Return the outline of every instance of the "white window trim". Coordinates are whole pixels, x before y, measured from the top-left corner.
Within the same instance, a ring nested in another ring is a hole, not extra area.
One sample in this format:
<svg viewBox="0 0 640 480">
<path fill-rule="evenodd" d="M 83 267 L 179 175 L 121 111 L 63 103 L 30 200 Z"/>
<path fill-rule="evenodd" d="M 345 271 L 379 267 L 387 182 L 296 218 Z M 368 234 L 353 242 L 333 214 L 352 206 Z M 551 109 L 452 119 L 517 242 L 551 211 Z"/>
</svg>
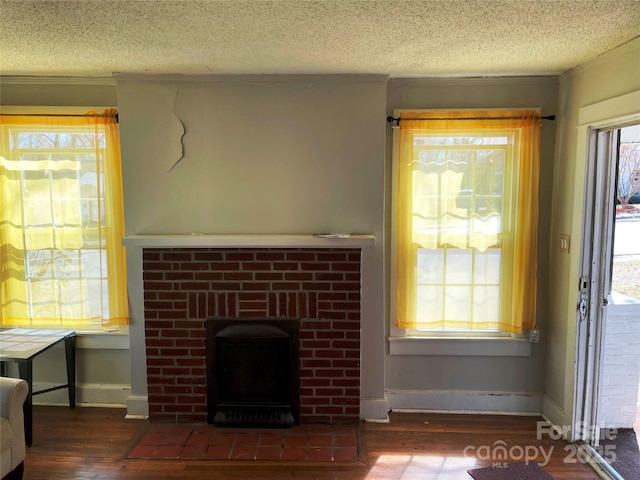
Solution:
<svg viewBox="0 0 640 480">
<path fill-rule="evenodd" d="M 531 356 L 531 345 L 528 339 L 520 338 L 482 337 L 478 338 L 466 337 L 444 337 L 390 336 L 389 341 L 390 355 L 451 356 Z"/>
<path fill-rule="evenodd" d="M 525 357 L 531 355 L 531 343 L 524 335 L 520 336 L 493 334 L 484 335 L 470 332 L 468 336 L 464 334 L 429 332 L 418 335 L 406 329 L 402 329 L 395 326 L 397 306 L 396 290 L 397 286 L 397 246 L 392 232 L 390 250 L 391 257 L 390 266 L 390 313 L 389 355 L 452 356 L 519 356 Z M 396 224 L 397 216 L 395 207 L 398 201 L 397 182 L 398 174 L 398 159 L 399 125 L 392 125 L 392 179 L 391 196 L 392 200 L 391 217 L 392 226 Z M 438 111 L 431 109 L 397 109 L 393 111 L 393 116 L 397 118 L 401 112 L 430 111 Z M 494 108 L 477 110 L 497 110 Z M 538 110 L 537 108 L 527 108 Z M 457 109 L 445 110 L 452 111 Z"/>
</svg>

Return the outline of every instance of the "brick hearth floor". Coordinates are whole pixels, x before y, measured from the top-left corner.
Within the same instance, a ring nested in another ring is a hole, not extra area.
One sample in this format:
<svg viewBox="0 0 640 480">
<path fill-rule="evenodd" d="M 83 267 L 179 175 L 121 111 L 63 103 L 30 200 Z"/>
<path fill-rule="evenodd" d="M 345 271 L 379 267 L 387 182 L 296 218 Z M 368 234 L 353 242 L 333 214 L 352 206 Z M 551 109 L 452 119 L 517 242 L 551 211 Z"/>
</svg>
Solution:
<svg viewBox="0 0 640 480">
<path fill-rule="evenodd" d="M 350 462 L 359 461 L 356 426 L 306 425 L 301 425 L 286 429 L 260 429 L 224 428 L 206 424 L 184 424 L 155 423 L 151 425 L 129 455 L 129 459 L 187 459 L 230 460 L 287 461 L 321 461 Z"/>
</svg>

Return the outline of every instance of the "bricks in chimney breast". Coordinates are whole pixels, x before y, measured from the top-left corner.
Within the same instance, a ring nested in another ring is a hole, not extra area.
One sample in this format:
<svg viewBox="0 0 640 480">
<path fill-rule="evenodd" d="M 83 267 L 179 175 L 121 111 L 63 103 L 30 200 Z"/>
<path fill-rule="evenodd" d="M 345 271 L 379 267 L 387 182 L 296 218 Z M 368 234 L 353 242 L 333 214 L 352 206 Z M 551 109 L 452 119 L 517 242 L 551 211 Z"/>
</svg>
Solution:
<svg viewBox="0 0 640 480">
<path fill-rule="evenodd" d="M 158 420 L 193 422 L 206 421 L 206 356 L 205 319 L 212 317 L 239 318 L 300 318 L 300 415 L 302 423 L 356 423 L 359 418 L 360 384 L 360 279 L 361 249 L 264 249 L 170 248 L 166 249 L 145 249 L 143 254 L 145 313 L 145 326 L 150 418 Z"/>
</svg>

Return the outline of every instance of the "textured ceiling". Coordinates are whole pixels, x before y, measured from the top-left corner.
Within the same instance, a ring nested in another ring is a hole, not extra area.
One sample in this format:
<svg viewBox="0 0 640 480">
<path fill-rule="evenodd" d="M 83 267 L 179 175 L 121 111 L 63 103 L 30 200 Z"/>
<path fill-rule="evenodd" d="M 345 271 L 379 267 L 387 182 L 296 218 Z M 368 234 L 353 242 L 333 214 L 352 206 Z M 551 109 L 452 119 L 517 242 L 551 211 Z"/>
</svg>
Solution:
<svg viewBox="0 0 640 480">
<path fill-rule="evenodd" d="M 251 74 L 352 74 L 365 73 L 410 76 L 543 75 L 562 73 L 640 35 L 640 0 L 317 0 L 0 0 L 0 75 L 110 76 L 114 73 Z"/>
</svg>

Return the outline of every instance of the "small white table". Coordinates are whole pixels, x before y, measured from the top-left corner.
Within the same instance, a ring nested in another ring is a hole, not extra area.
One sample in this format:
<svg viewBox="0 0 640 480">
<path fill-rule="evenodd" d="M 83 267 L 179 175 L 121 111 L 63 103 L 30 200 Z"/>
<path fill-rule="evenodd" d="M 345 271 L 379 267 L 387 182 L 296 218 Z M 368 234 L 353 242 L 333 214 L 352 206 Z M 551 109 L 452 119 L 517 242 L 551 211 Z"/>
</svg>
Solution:
<svg viewBox="0 0 640 480">
<path fill-rule="evenodd" d="M 18 362 L 19 377 L 27 381 L 29 388 L 29 392 L 24 404 L 25 426 L 25 438 L 27 446 L 31 446 L 33 438 L 33 423 L 32 396 L 64 388 L 68 389 L 70 409 L 75 407 L 76 367 L 76 333 L 72 330 L 52 330 L 16 328 L 0 330 L 0 356 L 1 374 L 5 375 L 5 362 Z M 67 384 L 57 386 L 36 392 L 33 391 L 33 358 L 63 341 L 65 345 L 67 380 Z"/>
</svg>

